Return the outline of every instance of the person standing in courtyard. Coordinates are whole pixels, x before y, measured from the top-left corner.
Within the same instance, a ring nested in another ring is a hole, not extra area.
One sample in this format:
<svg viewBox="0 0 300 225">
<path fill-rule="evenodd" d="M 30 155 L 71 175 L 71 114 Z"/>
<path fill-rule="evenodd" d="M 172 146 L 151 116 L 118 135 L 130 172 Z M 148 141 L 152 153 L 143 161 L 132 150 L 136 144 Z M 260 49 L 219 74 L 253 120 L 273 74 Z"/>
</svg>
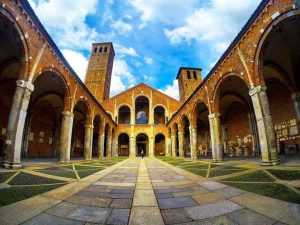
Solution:
<svg viewBox="0 0 300 225">
<path fill-rule="evenodd" d="M 144 153 L 143 148 L 141 152 L 142 160 L 144 157 Z"/>
</svg>

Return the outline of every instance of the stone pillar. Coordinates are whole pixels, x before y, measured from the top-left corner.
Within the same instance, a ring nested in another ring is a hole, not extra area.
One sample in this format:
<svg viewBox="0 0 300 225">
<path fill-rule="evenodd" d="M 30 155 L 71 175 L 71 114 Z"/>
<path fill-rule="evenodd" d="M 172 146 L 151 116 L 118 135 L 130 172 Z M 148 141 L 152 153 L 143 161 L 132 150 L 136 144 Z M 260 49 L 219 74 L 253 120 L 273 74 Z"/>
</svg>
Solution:
<svg viewBox="0 0 300 225">
<path fill-rule="evenodd" d="M 84 156 L 85 160 L 91 160 L 92 156 L 92 146 L 93 132 L 93 128 L 95 128 L 91 125 L 85 125 L 85 131 L 84 148 Z"/>
<path fill-rule="evenodd" d="M 118 138 L 114 137 L 112 141 L 112 153 L 113 157 L 118 157 Z"/>
<path fill-rule="evenodd" d="M 205 141 L 206 149 L 205 156 L 207 156 L 209 151 L 210 151 L 210 149 L 209 136 L 210 136 L 208 131 L 205 131 Z"/>
<path fill-rule="evenodd" d="M 27 113 L 28 105 L 30 100 L 30 96 L 34 88 L 33 84 L 31 82 L 27 82 L 23 80 L 18 80 L 16 83 L 16 88 L 9 117 L 7 130 L 7 134 L 5 142 L 5 146 L 3 162 L 3 166 L 7 168 L 21 168 L 21 160 L 20 162 L 23 136 L 24 127 Z"/>
<path fill-rule="evenodd" d="M 184 157 L 184 147 L 183 149 L 184 145 L 183 147 L 184 143 L 184 132 L 180 131 L 178 132 L 179 144 L 179 157 Z"/>
<path fill-rule="evenodd" d="M 171 142 L 171 138 L 168 136 L 166 139 L 165 148 L 166 154 L 164 154 L 168 157 L 171 156 L 171 144 L 172 146 Z"/>
<path fill-rule="evenodd" d="M 291 96 L 292 101 L 294 106 L 297 117 L 297 120 L 300 121 L 300 96 L 299 92 L 297 93 L 293 93 Z"/>
<path fill-rule="evenodd" d="M 266 92 L 266 87 L 262 86 L 258 86 L 251 89 L 249 93 L 251 97 L 255 113 L 257 126 L 258 128 L 259 140 L 262 156 L 262 165 L 275 165 L 280 163 L 276 146 L 275 132 L 274 129 L 272 119 L 270 112 L 269 104 Z"/>
<path fill-rule="evenodd" d="M 107 158 L 111 158 L 112 154 L 112 131 L 110 128 L 108 131 L 107 140 L 107 144 L 106 142 L 107 146 L 106 148 L 107 150 Z"/>
<path fill-rule="evenodd" d="M 97 158 L 100 159 L 101 159 L 103 155 L 102 154 L 103 151 L 102 146 L 102 133 L 101 132 L 102 131 L 98 132 L 98 144 L 97 142 L 98 146 Z"/>
<path fill-rule="evenodd" d="M 130 158 L 132 158 L 136 157 L 136 146 L 134 145 L 136 145 L 135 141 L 135 137 L 133 136 L 131 136 L 130 139 L 130 153 L 129 154 Z"/>
<path fill-rule="evenodd" d="M 197 127 L 195 126 L 191 126 L 189 127 L 190 131 L 190 141 L 191 155 L 191 159 L 194 160 L 198 159 L 198 158 L 197 151 L 198 153 L 197 145 L 198 147 L 197 142 Z"/>
<path fill-rule="evenodd" d="M 220 114 L 213 113 L 215 114 L 209 114 L 210 131 L 212 148 L 212 154 L 213 162 L 219 162 L 223 161 L 223 146 L 221 136 L 220 118 Z"/>
<path fill-rule="evenodd" d="M 62 114 L 61 132 L 60 137 L 60 142 L 59 161 L 61 163 L 66 163 L 70 162 L 71 146 L 72 134 L 73 126 L 73 122 L 74 114 L 68 111 L 64 111 Z"/>
<path fill-rule="evenodd" d="M 177 135 L 176 134 L 172 134 L 171 138 L 172 144 L 171 143 L 172 151 L 172 156 L 175 157 L 176 157 L 176 151 L 177 145 L 176 147 L 177 142 L 176 141 L 176 137 Z"/>
</svg>

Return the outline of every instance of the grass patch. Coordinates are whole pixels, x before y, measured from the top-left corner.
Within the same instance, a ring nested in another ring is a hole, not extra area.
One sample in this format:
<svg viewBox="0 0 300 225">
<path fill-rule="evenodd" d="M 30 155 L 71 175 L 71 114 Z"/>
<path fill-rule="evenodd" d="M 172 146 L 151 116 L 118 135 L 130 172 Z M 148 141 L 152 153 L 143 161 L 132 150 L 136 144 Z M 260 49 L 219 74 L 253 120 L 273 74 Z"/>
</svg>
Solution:
<svg viewBox="0 0 300 225">
<path fill-rule="evenodd" d="M 206 177 L 207 172 L 208 171 L 203 169 L 189 168 L 185 168 L 185 170 L 186 170 L 193 173 L 203 177 Z"/>
<path fill-rule="evenodd" d="M 213 177 L 222 176 L 230 174 L 232 174 L 244 171 L 243 169 L 228 170 L 224 169 L 214 169 L 210 170 L 210 172 L 209 177 Z"/>
<path fill-rule="evenodd" d="M 78 171 L 78 176 L 79 174 L 80 178 L 83 178 L 93 174 L 97 172 L 103 170 L 101 169 L 94 169 L 92 170 L 82 170 Z"/>
<path fill-rule="evenodd" d="M 48 184 L 61 183 L 62 181 L 47 178 L 33 175 L 21 172 L 21 173 L 17 175 L 14 179 L 9 182 L 10 185 L 27 185 L 44 184 Z"/>
<path fill-rule="evenodd" d="M 70 170 L 63 170 L 48 169 L 44 170 L 37 170 L 37 172 L 43 173 L 56 176 L 69 178 L 76 179 L 76 176 L 73 170 L 72 171 Z"/>
<path fill-rule="evenodd" d="M 227 182 L 224 184 L 234 187 L 245 190 L 250 192 L 269 197 L 281 200 L 286 201 L 297 204 L 300 204 L 300 195 L 299 195 L 290 189 L 284 186 L 284 185 L 273 183 L 264 183 L 266 184 L 258 183 L 231 183 Z"/>
<path fill-rule="evenodd" d="M 10 177 L 15 173 L 17 172 L 3 172 L 1 173 L 0 174 L 0 183 L 3 183 Z"/>
<path fill-rule="evenodd" d="M 265 172 L 261 170 L 259 170 L 246 174 L 237 176 L 225 179 L 225 181 L 237 181 L 254 182 L 272 182 L 275 180 L 271 177 Z"/>
<path fill-rule="evenodd" d="M 63 186 L 63 184 L 59 184 L 57 185 L 38 186 L 22 187 L 14 187 L 3 189 L 1 189 L 0 194 L 0 205 L 3 206 L 7 205 L 26 199 L 43 193 L 48 191 L 52 190 L 61 186 Z"/>
<path fill-rule="evenodd" d="M 88 166 L 82 165 L 75 165 L 75 169 L 79 171 L 80 170 L 89 170 L 98 169 L 99 168 L 100 169 L 104 167 L 102 166 L 103 167 L 97 166 L 99 167 L 94 166 L 90 166 L 86 165 Z"/>
<path fill-rule="evenodd" d="M 279 179 L 282 180 L 300 180 L 300 170 L 282 170 L 268 169 L 267 171 L 271 173 L 271 174 L 275 176 Z"/>
<path fill-rule="evenodd" d="M 191 165 L 187 164 L 183 164 L 185 165 L 181 164 L 179 167 L 183 168 L 184 169 L 190 168 L 201 169 L 208 169 L 208 165 L 202 164 L 189 164 Z"/>
</svg>

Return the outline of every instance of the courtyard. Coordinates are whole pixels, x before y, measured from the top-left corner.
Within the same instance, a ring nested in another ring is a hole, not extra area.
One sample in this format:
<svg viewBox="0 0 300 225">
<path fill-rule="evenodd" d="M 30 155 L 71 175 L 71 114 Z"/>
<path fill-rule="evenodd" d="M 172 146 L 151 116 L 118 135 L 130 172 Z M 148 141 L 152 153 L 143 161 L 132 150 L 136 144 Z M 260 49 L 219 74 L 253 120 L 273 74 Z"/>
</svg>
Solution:
<svg viewBox="0 0 300 225">
<path fill-rule="evenodd" d="M 292 162 L 275 167 L 262 167 L 254 161 L 232 160 L 222 164 L 214 164 L 207 160 L 195 161 L 179 158 L 161 157 L 159 158 L 117 158 L 88 161 L 76 161 L 69 165 L 59 166 L 55 164 L 26 164 L 23 169 L 13 171 L 1 169 L 0 212 L 1 224 L 143 224 L 270 224 L 300 224 L 299 167 Z"/>
</svg>

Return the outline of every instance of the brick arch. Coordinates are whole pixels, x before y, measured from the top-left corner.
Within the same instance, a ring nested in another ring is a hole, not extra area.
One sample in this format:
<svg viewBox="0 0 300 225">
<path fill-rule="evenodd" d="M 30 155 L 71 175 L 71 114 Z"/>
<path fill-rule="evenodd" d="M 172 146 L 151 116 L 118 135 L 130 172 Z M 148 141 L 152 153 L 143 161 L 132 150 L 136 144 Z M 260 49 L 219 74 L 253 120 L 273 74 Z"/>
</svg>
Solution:
<svg viewBox="0 0 300 225">
<path fill-rule="evenodd" d="M 124 106 L 127 106 L 130 110 L 131 112 L 132 110 L 131 104 L 130 106 L 128 103 L 122 103 L 120 104 L 119 104 L 117 108 L 117 112 L 119 112 L 119 109 Z"/>
<path fill-rule="evenodd" d="M 254 72 L 254 79 L 258 81 L 260 85 L 265 85 L 265 83 L 262 71 L 261 70 L 261 65 L 259 61 L 262 50 L 263 45 L 271 32 L 272 32 L 274 27 L 275 27 L 282 22 L 289 18 L 294 17 L 299 17 L 300 15 L 300 10 L 298 9 L 294 9 L 296 10 L 291 10 L 287 11 L 282 14 L 277 18 L 269 24 L 261 36 L 258 41 L 256 50 L 255 54 L 254 65 L 255 65 Z"/>
<path fill-rule="evenodd" d="M 238 75 L 236 74 L 240 74 L 237 72 L 226 73 L 221 79 L 219 79 L 213 90 L 212 95 L 213 104 L 211 106 L 211 113 L 219 113 L 220 98 L 219 94 L 220 96 L 221 85 L 227 80 L 232 77 L 240 79 L 248 88 L 249 91 L 251 89 L 250 85 L 246 80 L 242 78 Z"/>
<path fill-rule="evenodd" d="M 29 75 L 29 60 L 27 60 L 25 59 L 29 59 L 30 51 L 29 52 L 30 49 L 25 37 L 25 35 L 21 26 L 15 18 L 17 18 L 17 17 L 12 11 L 12 10 L 7 7 L 6 8 L 4 3 L 2 3 L 0 7 L 0 14 L 1 14 L 9 20 L 16 30 L 20 38 L 20 40 L 22 44 L 23 50 L 24 60 L 28 61 L 26 62 L 21 63 L 20 77 L 18 78 L 27 80 Z"/>
<path fill-rule="evenodd" d="M 195 102 L 191 110 L 191 123 L 195 125 L 197 121 L 197 109 L 198 105 L 203 104 L 205 105 L 209 112 L 209 107 L 207 103 L 204 102 L 206 101 L 200 100 L 199 100 Z"/>
<path fill-rule="evenodd" d="M 87 119 L 89 117 L 91 117 L 91 111 L 92 113 L 91 107 L 89 103 L 86 99 L 82 98 L 79 98 L 79 100 L 78 98 L 76 102 L 75 100 L 75 103 L 72 109 L 72 113 L 73 112 L 78 103 L 83 102 L 87 108 L 88 110 L 88 114 L 86 115 Z"/>
</svg>

